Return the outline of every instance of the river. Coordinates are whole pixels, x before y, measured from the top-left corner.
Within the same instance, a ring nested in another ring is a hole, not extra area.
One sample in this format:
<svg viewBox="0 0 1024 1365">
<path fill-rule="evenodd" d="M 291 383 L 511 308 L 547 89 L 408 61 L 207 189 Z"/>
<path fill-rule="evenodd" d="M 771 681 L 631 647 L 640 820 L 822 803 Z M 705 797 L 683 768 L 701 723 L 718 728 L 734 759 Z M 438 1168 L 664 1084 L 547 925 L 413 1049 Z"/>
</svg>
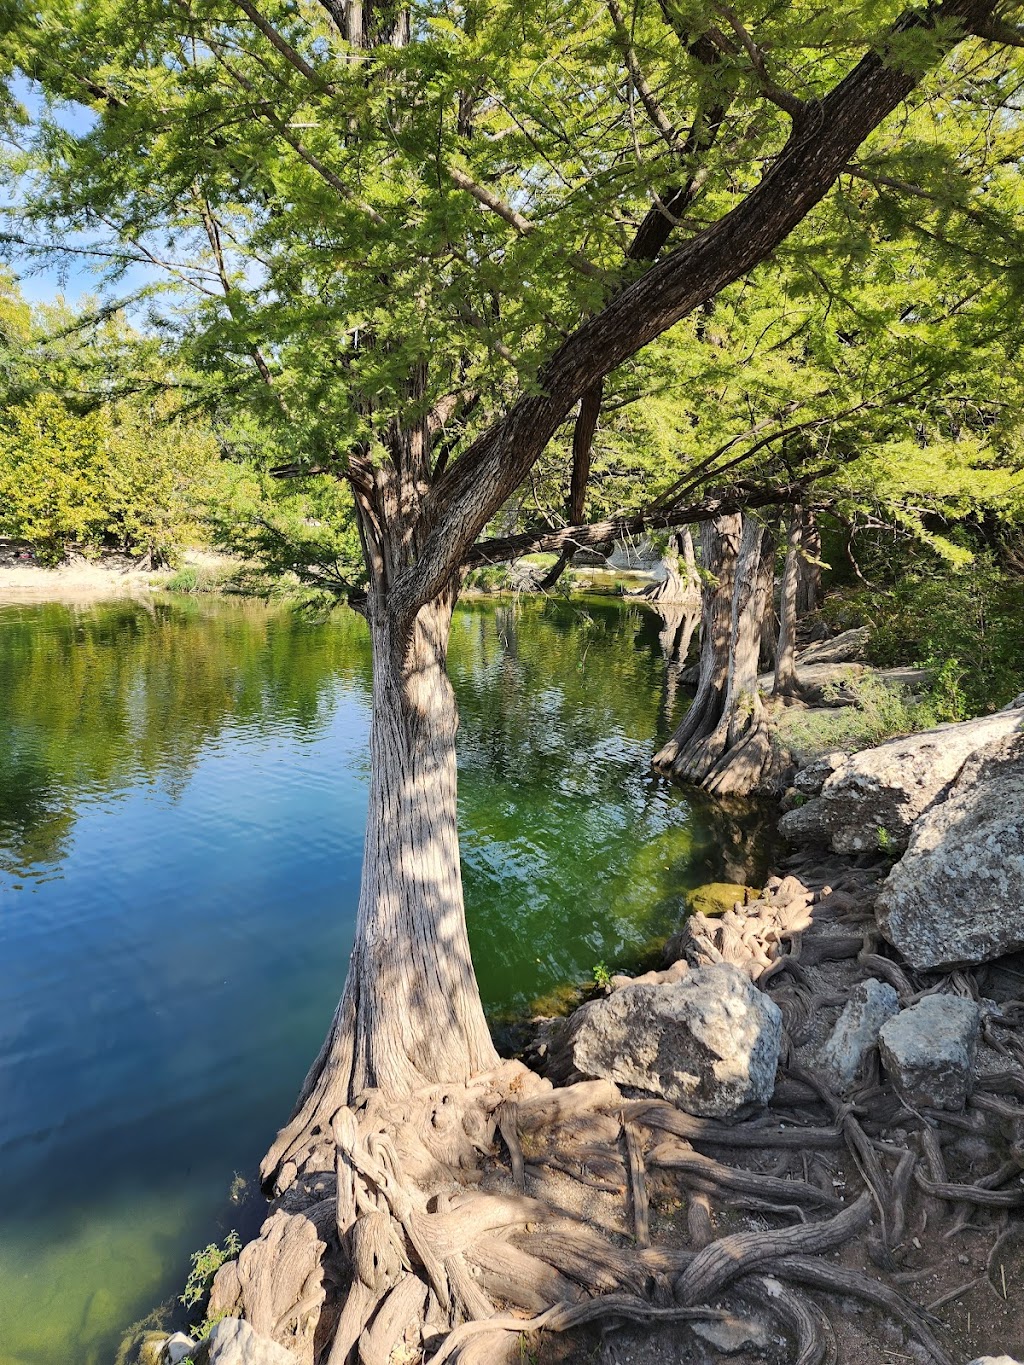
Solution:
<svg viewBox="0 0 1024 1365">
<path fill-rule="evenodd" d="M 365 623 L 346 610 L 321 623 L 254 601 L 167 598 L 142 602 L 0 605 L 0 1259 L 0 1365 L 108 1365 L 127 1326 L 181 1288 L 192 1250 L 222 1235 L 238 1221 L 228 1195 L 235 1175 L 247 1180 L 291 1104 L 328 1025 L 343 979 L 355 914 L 366 800 L 370 673 Z M 654 613 L 610 598 L 513 605 L 473 600 L 455 614 L 450 664 L 460 706 L 460 814 L 469 930 L 485 1005 L 496 1026 L 558 999 L 602 964 L 612 970 L 640 965 L 679 921 L 687 890 L 711 879 L 763 876 L 768 852 L 755 811 L 731 821 L 649 775 L 649 756 L 669 722 L 670 699 Z"/>
</svg>

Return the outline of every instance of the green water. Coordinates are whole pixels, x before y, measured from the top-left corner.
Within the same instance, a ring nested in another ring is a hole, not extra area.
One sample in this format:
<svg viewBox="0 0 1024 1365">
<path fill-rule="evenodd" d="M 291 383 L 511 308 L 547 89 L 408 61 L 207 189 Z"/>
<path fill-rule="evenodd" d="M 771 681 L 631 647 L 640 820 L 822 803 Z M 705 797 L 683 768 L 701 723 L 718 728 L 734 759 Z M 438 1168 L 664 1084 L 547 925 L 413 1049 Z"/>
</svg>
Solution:
<svg viewBox="0 0 1024 1365">
<path fill-rule="evenodd" d="M 0 605 L 0 1171 L 0 1365 L 90 1365 L 111 1360 L 126 1326 L 182 1287 L 190 1251 L 223 1234 L 245 1216 L 226 1197 L 235 1172 L 249 1176 L 289 1108 L 331 1018 L 351 945 L 366 804 L 370 660 L 364 623 L 346 611 L 319 625 L 255 602 L 166 600 L 88 605 Z M 718 878 L 758 880 L 766 870 L 762 822 L 752 810 L 729 818 L 651 777 L 648 758 L 670 719 L 656 617 L 645 609 L 599 599 L 513 608 L 488 602 L 460 607 L 452 630 L 451 669 L 460 704 L 460 799 L 467 914 L 482 993 L 496 1026 L 595 968 L 635 967 L 678 922 L 687 888 Z"/>
</svg>

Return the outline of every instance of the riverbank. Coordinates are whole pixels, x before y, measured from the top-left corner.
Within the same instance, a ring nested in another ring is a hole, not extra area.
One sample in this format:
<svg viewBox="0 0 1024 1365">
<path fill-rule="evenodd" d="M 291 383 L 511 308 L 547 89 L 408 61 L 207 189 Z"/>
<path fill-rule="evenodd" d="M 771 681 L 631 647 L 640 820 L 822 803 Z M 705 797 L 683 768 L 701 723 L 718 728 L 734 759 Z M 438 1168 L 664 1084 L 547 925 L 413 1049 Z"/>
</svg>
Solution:
<svg viewBox="0 0 1024 1365">
<path fill-rule="evenodd" d="M 238 567 L 235 560 L 207 551 L 194 549 L 184 552 L 181 567 L 154 570 L 131 556 L 107 553 L 92 558 L 75 554 L 59 565 L 49 566 L 40 563 L 25 546 L 7 541 L 0 541 L 0 602 L 97 602 L 121 596 L 144 597 L 154 592 L 167 590 L 185 570 L 206 578 L 211 584 L 224 579 Z"/>
<path fill-rule="evenodd" d="M 396 1210 L 395 1188 L 417 1208 L 417 1126 L 385 1164 L 361 1138 L 364 1116 L 334 1126 L 339 1175 L 349 1169 L 412 1240 L 408 1270 L 380 1283 L 336 1278 L 337 1226 L 355 1249 L 360 1219 L 344 1212 L 334 1162 L 285 1171 L 262 1236 L 216 1276 L 210 1310 L 255 1326 L 240 1328 L 259 1361 L 320 1360 L 336 1332 L 366 1342 L 363 1359 L 386 1361 L 397 1343 L 408 1360 L 553 1361 L 714 1362 L 885 1365 L 910 1360 L 958 1365 L 983 1355 L 1024 1354 L 1022 1227 L 1024 1142 L 1024 884 L 1014 862 L 1024 858 L 1024 707 L 816 765 L 798 775 L 789 833 L 800 845 L 759 893 L 747 892 L 722 914 L 692 913 L 669 948 L 666 968 L 637 979 L 611 977 L 604 996 L 540 1028 L 529 1072 L 513 1061 L 467 1088 L 446 1091 L 452 1113 L 482 1116 L 478 1138 L 441 1177 L 434 1150 L 432 1184 L 444 1208 L 474 1210 L 467 1223 L 446 1214 L 447 1286 L 467 1324 L 416 1309 L 409 1291 L 442 1286 L 425 1250 L 443 1226 L 426 1205 L 415 1235 Z M 915 931 L 911 884 L 926 886 L 927 940 Z M 210 1361 L 228 1361 L 229 1324 L 214 1329 Z M 392 1132 L 387 1106 L 372 1110 L 373 1131 Z M 500 1207 L 504 1231 L 495 1243 L 492 1211 Z M 289 1286 L 272 1271 L 290 1265 Z M 902 824 L 893 815 L 918 801 Z"/>
</svg>

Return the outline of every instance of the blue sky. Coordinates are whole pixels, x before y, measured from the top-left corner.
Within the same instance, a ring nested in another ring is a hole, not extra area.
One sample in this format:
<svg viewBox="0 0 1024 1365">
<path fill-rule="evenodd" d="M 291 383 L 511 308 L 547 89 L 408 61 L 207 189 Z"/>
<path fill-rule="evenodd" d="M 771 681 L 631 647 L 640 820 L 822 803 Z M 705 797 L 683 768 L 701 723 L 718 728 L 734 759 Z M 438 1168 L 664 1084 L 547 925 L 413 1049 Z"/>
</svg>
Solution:
<svg viewBox="0 0 1024 1365">
<path fill-rule="evenodd" d="M 63 256 L 56 255 L 51 263 L 15 261 L 10 265 L 19 280 L 24 297 L 32 304 L 53 302 L 60 295 L 73 305 L 89 296 L 106 295 L 112 291 L 103 289 L 101 279 L 87 258 L 68 254 Z M 86 132 L 94 120 L 94 115 L 86 106 L 69 103 L 51 112 L 64 127 L 75 133 Z M 35 84 L 23 77 L 17 77 L 12 84 L 12 91 L 33 118 L 40 115 L 43 101 Z M 116 285 L 116 297 L 129 295 L 157 277 L 157 272 L 143 265 L 131 269 Z M 18 229 L 17 213 L 19 185 L 16 181 L 9 185 L 1 202 L 12 231 Z M 88 238 L 68 238 L 69 243 L 87 245 Z"/>
</svg>

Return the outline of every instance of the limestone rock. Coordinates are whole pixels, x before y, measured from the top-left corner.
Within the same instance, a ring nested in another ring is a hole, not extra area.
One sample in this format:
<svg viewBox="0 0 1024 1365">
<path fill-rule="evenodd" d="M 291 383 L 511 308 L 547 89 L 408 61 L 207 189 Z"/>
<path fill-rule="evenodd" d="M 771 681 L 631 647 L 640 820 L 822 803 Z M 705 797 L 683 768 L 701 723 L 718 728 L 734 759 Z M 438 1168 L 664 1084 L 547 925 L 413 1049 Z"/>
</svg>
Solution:
<svg viewBox="0 0 1024 1365">
<path fill-rule="evenodd" d="M 839 1093 L 845 1094 L 855 1085 L 866 1057 L 877 1043 L 882 1026 L 899 1011 L 898 995 L 891 985 L 872 978 L 856 985 L 822 1051 L 822 1065 L 830 1082 Z"/>
<path fill-rule="evenodd" d="M 865 626 L 844 631 L 838 635 L 812 644 L 798 653 L 796 661 L 798 666 L 816 663 L 846 663 L 863 659 L 870 635 L 870 628 Z"/>
<path fill-rule="evenodd" d="M 210 1334 L 210 1346 L 209 1365 L 294 1365 L 294 1358 L 286 1349 L 270 1339 L 258 1333 L 244 1320 L 228 1317 L 217 1323 Z"/>
<path fill-rule="evenodd" d="M 723 1354 L 730 1355 L 752 1348 L 761 1350 L 771 1344 L 771 1336 L 763 1324 L 755 1318 L 731 1315 L 718 1321 L 695 1322 L 691 1324 L 693 1333 L 710 1344 Z"/>
<path fill-rule="evenodd" d="M 992 742 L 1009 737 L 1022 724 L 1024 710 L 1008 711 L 898 739 L 852 755 L 826 779 L 818 797 L 784 815 L 778 828 L 794 844 L 829 844 L 835 852 L 850 854 L 877 849 L 881 844 L 899 851 L 906 849 L 914 822 L 937 801 L 943 800 L 967 759 Z"/>
<path fill-rule="evenodd" d="M 973 1001 L 946 995 L 931 995 L 891 1018 L 881 1027 L 879 1045 L 884 1069 L 902 1094 L 911 1104 L 951 1110 L 963 1108 L 972 1087 L 974 1062 L 980 1034 L 980 1010 Z"/>
<path fill-rule="evenodd" d="M 741 884 L 726 882 L 714 882 L 702 885 L 688 892 L 686 896 L 687 909 L 692 913 L 700 913 L 711 916 L 721 914 L 732 909 L 737 902 L 742 905 L 757 898 L 758 892 Z"/>
<path fill-rule="evenodd" d="M 879 895 L 876 911 L 882 932 L 917 970 L 928 970 L 963 963 L 978 963 L 1024 948 L 1024 734 L 1017 733 L 987 745 L 967 761 L 945 800 L 928 811 L 915 826 L 906 854 L 892 870 Z"/>
<path fill-rule="evenodd" d="M 997 1357 L 987 1356 L 977 1358 L 968 1364 L 970 1365 L 1022 1365 L 1017 1360 L 1004 1354 Z"/>
<path fill-rule="evenodd" d="M 726 1118 L 751 1105 L 764 1105 L 772 1095 L 781 1041 L 781 1014 L 774 1002 L 733 966 L 719 965 L 692 970 L 675 982 L 656 985 L 633 984 L 583 1006 L 569 1022 L 565 1038 L 573 1071 L 582 1076 L 603 1078 L 659 1094 L 690 1114 Z"/>
<path fill-rule="evenodd" d="M 798 770 L 793 779 L 793 788 L 799 794 L 805 797 L 817 796 L 828 779 L 849 757 L 849 753 L 842 751 L 833 751 L 817 757 Z"/>
<path fill-rule="evenodd" d="M 180 1362 L 193 1355 L 196 1349 L 196 1342 L 190 1337 L 180 1331 L 175 1333 L 166 1340 L 163 1346 L 162 1359 L 165 1365 L 180 1365 Z"/>
</svg>

